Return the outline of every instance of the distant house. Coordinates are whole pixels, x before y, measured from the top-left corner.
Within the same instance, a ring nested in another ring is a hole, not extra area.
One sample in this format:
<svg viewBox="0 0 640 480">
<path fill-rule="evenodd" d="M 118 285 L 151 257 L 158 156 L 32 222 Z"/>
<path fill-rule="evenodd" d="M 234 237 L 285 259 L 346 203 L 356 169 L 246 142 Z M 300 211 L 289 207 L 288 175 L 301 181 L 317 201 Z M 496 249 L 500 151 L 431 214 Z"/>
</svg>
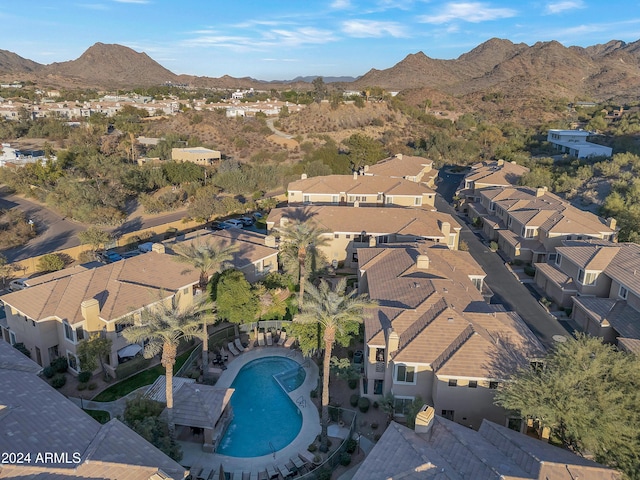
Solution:
<svg viewBox="0 0 640 480">
<path fill-rule="evenodd" d="M 582 130 L 568 130 L 550 129 L 548 133 L 547 141 L 551 144 L 556 151 L 560 153 L 564 153 L 577 158 L 585 158 L 595 156 L 601 156 L 610 157 L 612 154 L 612 148 L 586 141 L 592 133 Z"/>
<path fill-rule="evenodd" d="M 435 415 L 432 407 L 418 413 L 414 431 L 393 421 L 353 475 L 353 480 L 383 480 L 396 479 L 419 480 L 499 480 L 622 480 L 621 473 L 568 451 L 522 434 L 487 420 L 483 420 L 478 431 L 467 428 L 450 421 L 440 415 Z"/>
<path fill-rule="evenodd" d="M 423 182 L 432 188 L 439 171 L 432 170 L 433 165 L 433 161 L 423 157 L 411 156 L 400 154 L 394 156 L 384 159 L 373 165 L 365 165 L 363 168 L 363 174 L 373 176 L 385 176 L 395 178 L 402 178 L 414 182 Z"/>
<path fill-rule="evenodd" d="M 514 162 L 506 162 L 503 160 L 497 160 L 493 161 L 485 161 L 472 165 L 470 171 L 466 173 L 456 193 L 460 200 L 460 207 L 466 214 L 467 210 L 466 203 L 471 202 L 480 201 L 477 192 L 483 189 L 491 187 L 506 187 L 517 186 L 520 179 L 523 175 L 529 172 L 528 168 L 517 164 Z"/>
<path fill-rule="evenodd" d="M 289 205 L 298 204 L 316 204 L 353 205 L 357 203 L 361 205 L 382 206 L 386 205 L 407 206 L 422 206 L 433 207 L 435 202 L 435 191 L 425 185 L 400 178 L 360 175 L 356 173 L 352 175 L 331 175 L 308 178 L 304 173 L 300 180 L 288 183 L 288 201 Z"/>
<path fill-rule="evenodd" d="M 178 162 L 190 162 L 204 166 L 211 165 L 221 160 L 221 152 L 201 147 L 192 147 L 188 148 L 172 148 L 172 160 Z"/>
</svg>

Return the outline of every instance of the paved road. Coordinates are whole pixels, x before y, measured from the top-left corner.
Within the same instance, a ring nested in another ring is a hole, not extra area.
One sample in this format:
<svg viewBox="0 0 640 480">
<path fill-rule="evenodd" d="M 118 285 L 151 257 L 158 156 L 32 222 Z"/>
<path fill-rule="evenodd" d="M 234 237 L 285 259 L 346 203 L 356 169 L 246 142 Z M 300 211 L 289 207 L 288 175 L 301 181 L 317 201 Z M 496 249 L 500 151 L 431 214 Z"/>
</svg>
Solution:
<svg viewBox="0 0 640 480">
<path fill-rule="evenodd" d="M 77 234 L 86 229 L 88 225 L 70 220 L 45 207 L 41 204 L 17 195 L 9 193 L 6 186 L 0 186 L 0 209 L 7 209 L 16 208 L 23 211 L 28 219 L 33 220 L 38 236 L 24 245 L 2 251 L 10 263 L 76 246 L 80 244 Z M 185 209 L 153 217 L 144 218 L 139 216 L 128 219 L 125 223 L 118 227 L 106 229 L 119 236 L 142 229 L 155 227 L 170 222 L 181 220 L 185 215 Z"/>
<path fill-rule="evenodd" d="M 549 314 L 537 301 L 525 286 L 518 281 L 507 268 L 499 255 L 490 251 L 488 247 L 469 229 L 463 219 L 458 219 L 462 225 L 461 239 L 466 242 L 469 247 L 469 252 L 487 274 L 485 281 L 494 293 L 492 303 L 502 303 L 509 310 L 516 311 L 533 332 L 545 346 L 549 347 L 555 343 L 553 337 L 557 335 L 570 336 L 570 327 Z M 446 202 L 445 198 L 451 199 L 463 175 L 443 173 L 436 190 L 439 194 L 436 198 L 436 208 L 440 211 L 449 213 L 456 218 L 456 212 L 450 204 Z"/>
</svg>

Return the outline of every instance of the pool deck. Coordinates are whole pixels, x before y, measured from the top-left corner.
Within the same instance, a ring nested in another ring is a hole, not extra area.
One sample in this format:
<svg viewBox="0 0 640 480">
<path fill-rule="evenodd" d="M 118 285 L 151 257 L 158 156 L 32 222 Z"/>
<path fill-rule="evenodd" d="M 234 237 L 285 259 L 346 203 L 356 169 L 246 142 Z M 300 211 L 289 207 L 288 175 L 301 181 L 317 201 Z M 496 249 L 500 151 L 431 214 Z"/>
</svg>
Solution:
<svg viewBox="0 0 640 480">
<path fill-rule="evenodd" d="M 243 458 L 203 452 L 201 444 L 179 441 L 183 451 L 183 457 L 180 463 L 187 468 L 195 466 L 212 468 L 216 471 L 221 465 L 226 472 L 242 471 L 247 472 L 261 472 L 270 467 L 288 463 L 290 458 L 297 457 L 299 452 L 306 452 L 308 445 L 312 443 L 321 431 L 319 414 L 317 409 L 310 398 L 310 392 L 316 388 L 318 377 L 318 368 L 315 362 L 303 357 L 301 352 L 274 345 L 275 346 L 254 347 L 234 357 L 230 354 L 227 369 L 222 372 L 215 386 L 222 388 L 229 388 L 242 367 L 253 360 L 265 357 L 275 356 L 286 357 L 296 361 L 305 369 L 306 375 L 303 384 L 295 390 L 289 393 L 289 397 L 298 407 L 302 414 L 302 424 L 300 432 L 288 446 L 271 454 L 258 457 Z M 274 421 L 274 428 L 278 428 L 278 424 Z"/>
</svg>

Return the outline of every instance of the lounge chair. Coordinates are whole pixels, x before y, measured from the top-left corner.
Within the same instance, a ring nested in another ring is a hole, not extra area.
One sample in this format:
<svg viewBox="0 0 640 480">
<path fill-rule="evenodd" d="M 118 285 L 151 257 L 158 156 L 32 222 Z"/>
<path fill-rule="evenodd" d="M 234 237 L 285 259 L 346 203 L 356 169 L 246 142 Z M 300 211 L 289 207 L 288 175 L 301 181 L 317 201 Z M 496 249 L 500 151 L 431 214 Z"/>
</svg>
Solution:
<svg viewBox="0 0 640 480">
<path fill-rule="evenodd" d="M 283 347 L 284 346 L 286 348 L 291 348 L 291 347 L 295 342 L 295 337 L 288 337 L 284 343 Z"/>
<path fill-rule="evenodd" d="M 250 480 L 258 480 L 258 473 L 254 471 L 252 472 L 251 472 L 250 476 Z"/>
<path fill-rule="evenodd" d="M 283 346 L 286 340 L 287 335 L 286 332 L 287 331 L 281 331 L 280 336 L 278 342 L 278 346 Z"/>
<path fill-rule="evenodd" d="M 233 342 L 229 342 L 228 345 L 228 349 L 234 356 L 238 356 L 240 353 L 236 348 Z"/>
<path fill-rule="evenodd" d="M 284 478 L 291 476 L 295 474 L 295 472 L 292 472 L 285 464 L 281 464 L 276 467 L 277 469 Z"/>
<path fill-rule="evenodd" d="M 306 462 L 300 459 L 299 457 L 295 456 L 291 458 L 291 461 L 295 467 L 298 472 L 305 467 L 306 463 Z"/>
<path fill-rule="evenodd" d="M 269 330 L 266 334 L 266 342 L 268 346 L 272 346 L 273 344 L 273 340 L 272 335 L 270 331 Z"/>
<path fill-rule="evenodd" d="M 238 351 L 242 352 L 246 350 L 246 349 L 243 345 L 240 340 L 240 338 L 236 338 L 234 341 L 234 343 Z"/>
<path fill-rule="evenodd" d="M 314 456 L 308 452 L 306 451 L 302 451 L 298 453 L 299 458 L 302 460 L 307 464 L 311 464 L 314 460 Z"/>
<path fill-rule="evenodd" d="M 265 344 L 265 336 L 263 332 L 258 332 L 258 345 L 260 346 L 264 346 Z"/>
<path fill-rule="evenodd" d="M 277 477 L 279 473 L 278 472 L 273 466 L 267 466 L 267 474 L 269 479 L 271 479 Z"/>
</svg>

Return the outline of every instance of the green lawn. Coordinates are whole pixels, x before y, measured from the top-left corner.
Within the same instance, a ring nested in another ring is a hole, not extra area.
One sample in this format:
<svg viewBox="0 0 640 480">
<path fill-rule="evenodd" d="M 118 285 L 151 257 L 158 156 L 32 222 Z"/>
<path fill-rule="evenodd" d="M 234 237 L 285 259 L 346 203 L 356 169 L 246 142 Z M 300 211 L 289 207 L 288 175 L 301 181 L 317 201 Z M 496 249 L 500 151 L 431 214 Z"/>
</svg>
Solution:
<svg viewBox="0 0 640 480">
<path fill-rule="evenodd" d="M 140 372 L 121 381 L 111 386 L 92 399 L 95 401 L 105 402 L 117 400 L 139 388 L 146 385 L 151 385 L 159 376 L 165 374 L 165 369 L 161 364 Z M 174 367 L 174 372 L 178 371 L 186 361 L 195 347 L 192 347 L 177 357 Z"/>
<path fill-rule="evenodd" d="M 101 410 L 83 410 L 100 423 L 105 424 L 110 421 L 110 416 L 109 412 Z"/>
</svg>

